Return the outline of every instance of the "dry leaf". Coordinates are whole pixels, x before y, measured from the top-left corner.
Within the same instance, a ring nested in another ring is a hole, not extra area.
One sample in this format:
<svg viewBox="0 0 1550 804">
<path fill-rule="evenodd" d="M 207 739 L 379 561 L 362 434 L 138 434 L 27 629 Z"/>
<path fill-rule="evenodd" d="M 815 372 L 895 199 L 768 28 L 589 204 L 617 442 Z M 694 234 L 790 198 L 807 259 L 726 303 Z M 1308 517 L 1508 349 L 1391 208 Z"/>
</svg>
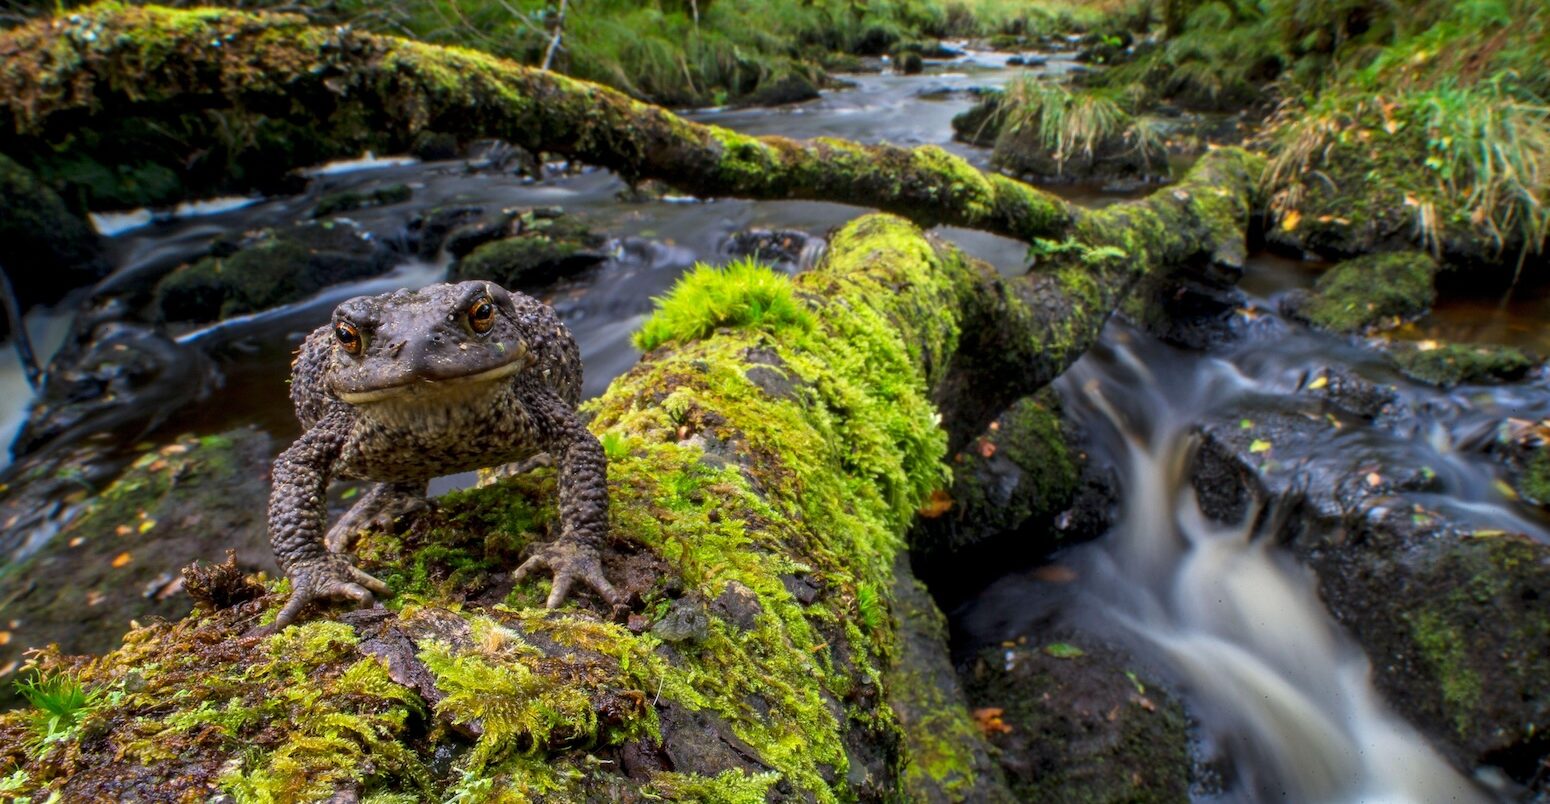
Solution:
<svg viewBox="0 0 1550 804">
<path fill-rule="evenodd" d="M 129 564 L 132 559 L 130 552 L 124 551 L 119 554 L 112 559 L 111 564 L 112 568 L 121 568 Z"/>
<path fill-rule="evenodd" d="M 921 517 L 929 519 L 938 518 L 950 510 L 953 504 L 953 499 L 946 490 L 939 489 L 932 492 L 926 503 L 917 511 Z"/>
<path fill-rule="evenodd" d="M 989 736 L 999 733 L 1010 733 L 1013 729 L 1002 721 L 1002 717 L 1005 709 L 997 707 L 986 707 L 973 710 L 973 715 L 976 725 L 984 735 Z"/>
</svg>

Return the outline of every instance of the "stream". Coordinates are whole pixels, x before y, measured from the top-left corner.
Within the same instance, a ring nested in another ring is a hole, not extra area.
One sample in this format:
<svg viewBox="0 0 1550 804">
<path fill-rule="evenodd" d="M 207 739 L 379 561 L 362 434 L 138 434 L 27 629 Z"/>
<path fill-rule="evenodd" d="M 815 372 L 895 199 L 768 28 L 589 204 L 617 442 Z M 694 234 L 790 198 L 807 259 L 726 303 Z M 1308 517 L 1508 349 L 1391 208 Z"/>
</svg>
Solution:
<svg viewBox="0 0 1550 804">
<path fill-rule="evenodd" d="M 989 644 L 1015 637 L 1051 615 L 1125 644 L 1177 685 L 1193 720 L 1202 761 L 1220 770 L 1218 784 L 1197 790 L 1197 799 L 1217 801 L 1490 801 L 1489 789 L 1459 774 L 1378 697 L 1367 658 L 1323 608 L 1314 577 L 1278 545 L 1276 506 L 1247 524 L 1223 525 L 1203 515 L 1187 480 L 1198 421 L 1248 404 L 1295 406 L 1307 372 L 1335 365 L 1399 387 L 1398 415 L 1354 428 L 1310 448 L 1304 463 L 1314 475 L 1356 455 L 1381 455 L 1392 463 L 1430 466 L 1441 479 L 1429 502 L 1462 521 L 1550 540 L 1544 517 L 1502 497 L 1491 465 L 1477 452 L 1462 447 L 1503 416 L 1550 417 L 1550 388 L 1544 380 L 1503 389 L 1463 388 L 1445 392 L 1405 383 L 1367 349 L 1282 322 L 1272 312 L 1276 295 L 1311 284 L 1316 272 L 1289 259 L 1255 256 L 1242 287 L 1260 320 L 1235 342 L 1202 353 L 1179 350 L 1121 324 L 1111 324 L 1099 346 L 1058 381 L 1057 390 L 1091 437 L 1094 458 L 1117 466 L 1122 503 L 1117 525 L 1106 535 L 1052 559 L 1075 572 L 1076 581 L 1056 584 L 1025 568 L 1009 573 L 951 613 L 956 644 Z M 177 216 L 103 216 L 119 274 L 150 270 L 202 255 L 212 237 L 303 218 L 323 193 L 403 182 L 415 190 L 412 202 L 350 213 L 364 230 L 385 238 L 403 230 L 415 211 L 446 204 L 510 207 L 561 206 L 612 238 L 610 259 L 546 293 L 582 346 L 588 396 L 596 395 L 640 357 L 628 340 L 658 297 L 697 260 L 721 261 L 729 235 L 750 228 L 825 232 L 860 213 L 857 208 L 828 203 L 621 199 L 622 181 L 600 170 L 534 183 L 495 171 L 468 171 L 463 164 L 385 160 L 321 171 L 307 196 L 246 200 L 188 208 Z M 213 433 L 255 422 L 283 446 L 298 433 L 284 383 L 295 344 L 343 298 L 440 281 L 446 261 L 406 261 L 384 276 L 329 289 L 302 303 L 175 334 L 211 356 L 221 380 L 211 395 L 138 439 L 156 442 L 184 432 Z M 972 106 L 971 88 L 1000 85 L 1014 75 L 1003 54 L 971 52 L 957 60 L 929 62 L 925 75 L 846 75 L 854 85 L 793 108 L 695 111 L 690 118 L 758 134 L 941 145 L 984 166 L 988 152 L 952 141 L 950 118 Z M 1550 352 L 1550 298 L 1518 298 L 1505 305 L 1469 302 L 1445 306 L 1413 328 L 1413 336 L 1496 340 Z M 1026 246 L 984 233 L 947 229 L 942 234 L 1009 275 L 1024 270 Z M 9 348 L 0 359 L 0 437 L 9 443 L 25 415 L 29 394 Z M 64 336 L 69 299 L 54 311 L 36 310 L 28 322 L 46 355 Z M 1079 186 L 1051 188 L 1083 204 L 1107 203 L 1124 198 Z M 1079 70 L 1068 54 L 1054 53 L 1041 71 Z M 459 477 L 437 481 L 432 492 L 467 484 Z"/>
</svg>

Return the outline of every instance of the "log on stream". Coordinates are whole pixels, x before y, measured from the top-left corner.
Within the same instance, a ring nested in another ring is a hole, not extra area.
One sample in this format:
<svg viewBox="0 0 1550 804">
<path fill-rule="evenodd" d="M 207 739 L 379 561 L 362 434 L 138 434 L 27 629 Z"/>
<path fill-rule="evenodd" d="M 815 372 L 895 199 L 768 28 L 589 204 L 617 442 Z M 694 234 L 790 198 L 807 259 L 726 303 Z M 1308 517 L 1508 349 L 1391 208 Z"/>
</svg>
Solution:
<svg viewBox="0 0 1550 804">
<path fill-rule="evenodd" d="M 832 199 L 880 209 L 837 231 L 825 261 L 804 275 L 699 271 L 683 281 L 644 328 L 644 360 L 585 407 L 610 459 L 611 533 L 604 569 L 634 602 L 617 615 L 585 596 L 563 610 L 543 610 L 543 581 L 513 586 L 507 571 L 554 522 L 554 472 L 544 469 L 441 498 L 434 510 L 362 538 L 359 563 L 395 588 L 389 609 L 325 613 L 269 636 L 255 632 L 284 602 L 283 584 L 257 587 L 230 569 L 189 575 L 201 609 L 181 622 L 145 624 L 101 659 L 42 653 L 33 662 L 50 689 L 84 696 L 68 717 L 39 722 L 36 711 L 0 715 L 0 783 L 12 795 L 57 790 L 64 800 L 203 800 L 222 790 L 244 800 L 464 797 L 470 800 L 848 800 L 997 798 L 997 779 L 944 661 L 939 612 L 913 590 L 903 537 L 927 497 L 948 482 L 946 458 L 1013 402 L 1047 384 L 1084 352 L 1140 279 L 1207 262 L 1241 261 L 1260 160 L 1236 148 L 1211 152 L 1181 181 L 1143 200 L 1088 213 L 1005 177 L 986 175 L 942 150 L 751 137 L 688 122 L 600 87 L 464 51 L 306 24 L 297 17 L 103 4 L 0 36 L 0 149 L 84 211 L 126 202 L 123 180 L 100 194 L 68 171 L 60 152 L 145 177 L 176 169 L 183 194 L 261 187 L 277 168 L 405 144 L 422 129 L 501 139 L 711 196 Z M 1024 238 L 1041 255 L 1034 274 L 1007 279 L 918 228 L 943 222 Z M 188 163 L 187 142 L 210 144 Z"/>
</svg>

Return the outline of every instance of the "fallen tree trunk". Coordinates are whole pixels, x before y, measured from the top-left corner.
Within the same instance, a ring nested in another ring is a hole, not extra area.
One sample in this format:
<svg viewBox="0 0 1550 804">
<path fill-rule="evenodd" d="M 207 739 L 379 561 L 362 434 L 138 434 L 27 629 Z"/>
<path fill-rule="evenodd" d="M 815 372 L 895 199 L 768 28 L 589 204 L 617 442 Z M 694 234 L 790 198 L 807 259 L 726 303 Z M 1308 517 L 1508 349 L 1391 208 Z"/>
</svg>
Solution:
<svg viewBox="0 0 1550 804">
<path fill-rule="evenodd" d="M 395 138 L 430 124 L 575 156 L 638 177 L 659 176 L 704 194 L 823 198 L 883 207 L 925 223 L 964 224 L 1030 239 L 1041 256 L 1038 274 L 1005 279 L 893 215 L 868 215 L 838 232 L 821 267 L 790 281 L 769 273 L 754 288 L 730 274 L 698 273 L 681 285 L 645 330 L 646 358 L 589 407 L 609 457 L 613 541 L 604 557 L 608 575 L 640 602 L 624 624 L 610 622 L 588 603 L 548 612 L 534 584 L 512 587 L 505 570 L 553 519 L 553 472 L 543 470 L 448 498 L 400 532 L 367 535 L 361 564 L 395 588 L 394 606 L 310 622 L 267 637 L 243 635 L 275 614 L 284 594 L 245 587 L 231 572 L 190 576 L 207 609 L 185 620 L 132 630 L 122 649 L 94 661 L 44 653 L 35 663 L 55 689 L 88 692 L 67 717 L 31 722 L 27 712 L 0 716 L 0 771 L 10 792 L 60 791 L 68 801 L 145 796 L 202 800 L 219 788 L 251 801 L 356 794 L 564 800 L 660 797 L 702 800 L 960 798 L 975 793 L 984 750 L 952 690 L 909 688 L 941 674 L 917 673 L 900 633 L 938 633 L 910 622 L 894 591 L 911 583 L 899 559 L 914 512 L 948 478 L 944 458 L 1015 399 L 1047 383 L 1082 354 L 1138 278 L 1179 265 L 1239 256 L 1258 165 L 1239 150 L 1213 152 L 1182 181 L 1144 201 L 1086 214 L 1004 177 L 986 177 L 942 151 L 754 138 L 692 124 L 609 91 L 470 53 L 306 26 L 294 18 L 104 6 L 0 37 L 0 97 L 13 114 L 0 149 L 35 156 L 46 138 L 189 111 L 323 127 L 332 149 Z M 740 304 L 706 304 L 706 293 L 733 300 L 770 292 L 790 299 L 789 314 L 742 320 Z M 80 138 L 83 151 L 109 158 L 110 145 Z M 936 701 L 930 718 L 910 710 Z"/>
</svg>

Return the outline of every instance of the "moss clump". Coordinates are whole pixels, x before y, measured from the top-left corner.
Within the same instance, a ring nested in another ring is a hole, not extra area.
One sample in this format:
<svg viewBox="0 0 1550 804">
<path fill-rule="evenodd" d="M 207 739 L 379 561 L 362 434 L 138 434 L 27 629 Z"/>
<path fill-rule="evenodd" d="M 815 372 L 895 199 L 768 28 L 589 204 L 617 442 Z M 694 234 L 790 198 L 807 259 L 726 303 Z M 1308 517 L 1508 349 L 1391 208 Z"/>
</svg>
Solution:
<svg viewBox="0 0 1550 804">
<path fill-rule="evenodd" d="M 469 279 L 490 279 L 510 288 L 531 289 L 545 285 L 601 262 L 606 256 L 594 249 L 599 240 L 582 229 L 574 231 L 535 231 L 481 245 L 453 265 L 448 272 L 448 281 L 461 281 Z"/>
<path fill-rule="evenodd" d="M 1368 256 L 1342 262 L 1320 276 L 1310 297 L 1296 309 L 1296 313 L 1314 326 L 1334 332 L 1353 333 L 1381 326 L 1392 326 L 1403 320 L 1420 316 L 1429 310 L 1436 297 L 1433 279 L 1437 269 L 1436 261 L 1429 255 L 1418 252 L 1401 252 Z"/>
<path fill-rule="evenodd" d="M 1439 386 L 1450 387 L 1461 384 L 1487 384 L 1516 381 L 1526 375 L 1539 361 L 1517 348 L 1505 346 L 1468 344 L 1416 344 L 1394 341 L 1386 346 L 1389 357 L 1397 364 L 1402 372 L 1413 379 Z"/>
<path fill-rule="evenodd" d="M 1435 612 L 1423 611 L 1410 618 L 1414 638 L 1440 684 L 1446 708 L 1452 712 L 1460 733 L 1469 731 L 1471 717 L 1481 698 L 1481 679 L 1472 669 L 1467 644 L 1461 633 Z"/>
<path fill-rule="evenodd" d="M 699 264 L 682 278 L 667 296 L 659 299 L 659 308 L 634 337 L 635 346 L 645 352 L 669 342 L 683 342 L 706 337 L 720 327 L 736 327 L 772 331 L 788 328 L 804 331 L 812 329 L 814 321 L 807 309 L 797 301 L 789 277 L 753 260 L 736 260 L 723 268 Z"/>
<path fill-rule="evenodd" d="M 1517 481 L 1517 488 L 1525 498 L 1543 505 L 1550 505 L 1550 446 L 1541 446 L 1528 460 Z"/>
<path fill-rule="evenodd" d="M 217 243 L 215 253 L 171 272 L 157 284 L 155 304 L 162 319 L 169 321 L 211 321 L 272 308 L 302 299 L 324 287 L 381 273 L 390 264 L 386 255 L 374 243 L 361 237 L 355 227 L 330 220 L 283 228 L 263 230 L 240 241 Z"/>
<path fill-rule="evenodd" d="M 347 191 L 328 195 L 321 198 L 313 212 L 313 218 L 323 218 L 368 207 L 385 206 L 404 202 L 410 199 L 413 191 L 405 184 L 394 184 L 369 191 Z"/>
</svg>

